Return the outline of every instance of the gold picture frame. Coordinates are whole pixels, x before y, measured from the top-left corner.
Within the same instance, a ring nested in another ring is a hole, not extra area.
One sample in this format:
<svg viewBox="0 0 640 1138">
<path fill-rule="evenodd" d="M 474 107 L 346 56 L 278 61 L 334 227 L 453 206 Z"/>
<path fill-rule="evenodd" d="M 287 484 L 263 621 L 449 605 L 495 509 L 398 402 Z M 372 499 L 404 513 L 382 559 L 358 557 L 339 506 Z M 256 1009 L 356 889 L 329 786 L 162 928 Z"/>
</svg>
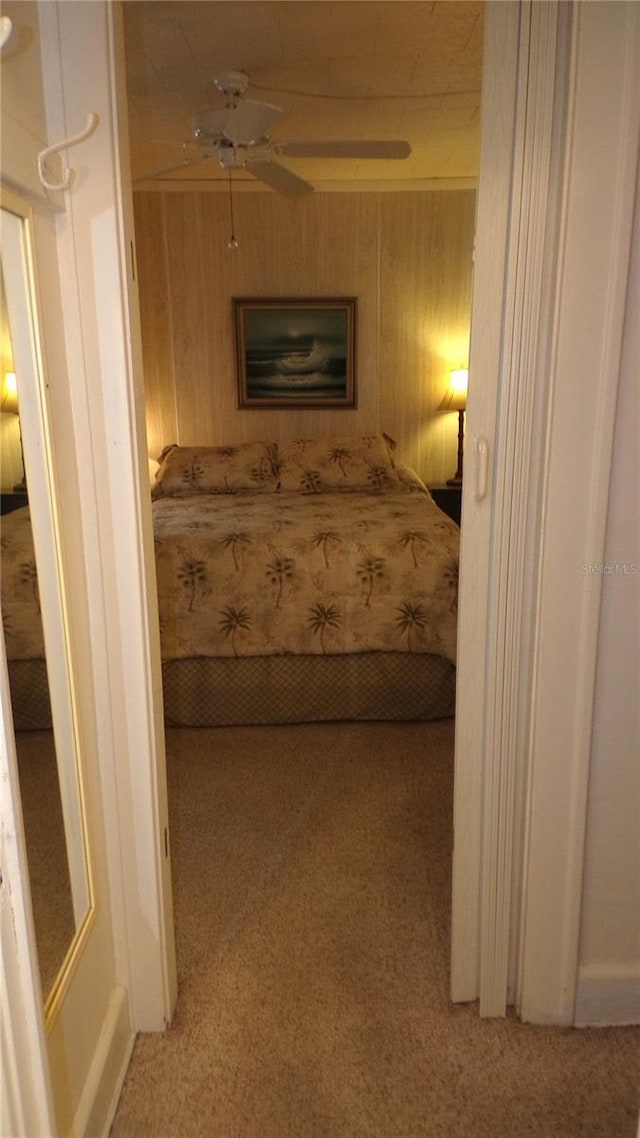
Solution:
<svg viewBox="0 0 640 1138">
<path fill-rule="evenodd" d="M 354 408 L 356 404 L 355 354 L 356 350 L 356 298 L 233 298 L 239 408 Z"/>
</svg>

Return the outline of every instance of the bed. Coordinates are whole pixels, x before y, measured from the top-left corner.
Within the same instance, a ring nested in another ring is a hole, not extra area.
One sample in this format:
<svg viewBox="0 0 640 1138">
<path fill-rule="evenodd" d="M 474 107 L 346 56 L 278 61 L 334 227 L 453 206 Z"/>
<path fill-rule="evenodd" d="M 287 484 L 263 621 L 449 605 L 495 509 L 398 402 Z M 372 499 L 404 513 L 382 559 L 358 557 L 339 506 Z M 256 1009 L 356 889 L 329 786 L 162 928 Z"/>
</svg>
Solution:
<svg viewBox="0 0 640 1138">
<path fill-rule="evenodd" d="M 455 659 L 459 530 L 436 506 L 418 475 L 396 460 L 393 442 L 382 434 L 342 438 L 302 439 L 278 446 L 270 442 L 241 443 L 223 447 L 166 447 L 151 491 L 162 659 L 165 723 L 182 726 L 278 723 L 349 719 L 430 719 L 453 715 L 455 703 Z M 11 678 L 37 669 L 38 652 L 29 650 L 28 626 L 33 617 L 33 591 L 27 588 L 25 532 L 16 513 L 5 519 L 3 543 L 10 570 L 3 574 L 3 609 Z"/>
</svg>

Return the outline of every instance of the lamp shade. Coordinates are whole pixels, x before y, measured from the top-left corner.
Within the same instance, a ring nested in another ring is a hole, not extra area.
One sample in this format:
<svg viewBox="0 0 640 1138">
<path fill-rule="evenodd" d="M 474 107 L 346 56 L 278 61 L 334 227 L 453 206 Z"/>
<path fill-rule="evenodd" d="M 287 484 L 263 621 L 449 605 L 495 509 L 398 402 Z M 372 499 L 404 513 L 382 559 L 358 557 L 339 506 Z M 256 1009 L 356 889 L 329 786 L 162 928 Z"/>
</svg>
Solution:
<svg viewBox="0 0 640 1138">
<path fill-rule="evenodd" d="M 463 411 L 466 409 L 468 378 L 468 369 L 457 369 L 450 373 L 449 387 L 438 408 L 438 411 L 446 412 L 449 411 Z"/>
<path fill-rule="evenodd" d="M 2 383 L 2 387 L 0 403 L 0 410 L 4 413 L 18 414 L 17 386 L 15 372 L 4 372 Z"/>
</svg>

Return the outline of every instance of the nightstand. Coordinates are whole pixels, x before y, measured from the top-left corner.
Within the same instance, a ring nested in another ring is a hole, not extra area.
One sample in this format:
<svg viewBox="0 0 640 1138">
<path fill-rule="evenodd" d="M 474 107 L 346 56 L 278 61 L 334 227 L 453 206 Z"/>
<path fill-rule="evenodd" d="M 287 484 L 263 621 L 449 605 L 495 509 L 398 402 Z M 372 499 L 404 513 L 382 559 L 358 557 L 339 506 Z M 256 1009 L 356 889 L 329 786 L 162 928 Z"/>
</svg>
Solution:
<svg viewBox="0 0 640 1138">
<path fill-rule="evenodd" d="M 462 485 L 452 486 L 443 483 L 427 486 L 432 497 L 439 508 L 460 527 L 461 513 Z"/>
<path fill-rule="evenodd" d="M 26 490 L 0 490 L 0 514 L 4 515 L 29 504 Z"/>
</svg>

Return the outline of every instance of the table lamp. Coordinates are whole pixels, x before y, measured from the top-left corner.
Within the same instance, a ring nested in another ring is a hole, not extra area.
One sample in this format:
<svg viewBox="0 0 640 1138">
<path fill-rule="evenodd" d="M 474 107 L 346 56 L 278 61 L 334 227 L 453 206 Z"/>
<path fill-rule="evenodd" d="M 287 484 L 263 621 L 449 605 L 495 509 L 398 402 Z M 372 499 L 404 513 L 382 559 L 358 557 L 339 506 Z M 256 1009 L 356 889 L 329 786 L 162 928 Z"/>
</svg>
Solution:
<svg viewBox="0 0 640 1138">
<path fill-rule="evenodd" d="M 446 481 L 448 486 L 458 486 L 462 485 L 463 467 L 464 412 L 466 408 L 468 377 L 468 369 L 456 369 L 450 373 L 449 387 L 438 408 L 441 412 L 458 411 L 458 436 L 457 469 L 454 476 Z"/>
<path fill-rule="evenodd" d="M 6 371 L 3 377 L 0 404 L 0 412 L 18 416 L 19 410 L 18 406 L 17 383 L 15 373 L 11 371 Z M 18 418 L 18 426 L 23 474 L 22 480 L 12 488 L 16 491 L 22 491 L 26 489 L 26 478 L 24 472 L 24 458 L 21 429 Z"/>
</svg>

